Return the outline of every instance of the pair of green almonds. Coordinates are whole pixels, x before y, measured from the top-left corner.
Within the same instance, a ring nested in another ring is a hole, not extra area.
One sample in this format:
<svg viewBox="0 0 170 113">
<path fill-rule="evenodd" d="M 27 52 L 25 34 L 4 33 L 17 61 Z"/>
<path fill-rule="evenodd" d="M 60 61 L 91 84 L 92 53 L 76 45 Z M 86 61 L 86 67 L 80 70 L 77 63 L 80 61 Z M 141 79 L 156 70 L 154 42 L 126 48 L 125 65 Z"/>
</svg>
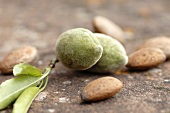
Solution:
<svg viewBox="0 0 170 113">
<path fill-rule="evenodd" d="M 72 29 L 65 32 L 60 35 L 57 41 L 56 46 L 56 51 L 57 59 L 65 66 L 72 69 L 77 70 L 87 70 L 91 72 L 104 73 L 109 73 L 114 72 L 119 69 L 120 69 L 126 65 L 128 61 L 128 56 L 127 58 L 126 52 L 123 46 L 115 39 L 109 36 L 102 34 L 97 33 L 93 33 L 90 31 L 86 29 L 82 28 L 75 28 L 77 29 Z"/>
</svg>

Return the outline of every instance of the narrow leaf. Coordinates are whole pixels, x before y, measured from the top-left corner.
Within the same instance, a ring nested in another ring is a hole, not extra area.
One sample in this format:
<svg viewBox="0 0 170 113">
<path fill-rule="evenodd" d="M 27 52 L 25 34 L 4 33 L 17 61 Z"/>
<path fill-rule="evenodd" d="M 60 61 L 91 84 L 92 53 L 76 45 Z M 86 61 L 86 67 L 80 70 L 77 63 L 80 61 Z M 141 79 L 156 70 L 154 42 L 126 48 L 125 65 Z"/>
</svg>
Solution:
<svg viewBox="0 0 170 113">
<path fill-rule="evenodd" d="M 40 87 L 30 87 L 24 90 L 21 94 L 17 99 L 14 104 L 14 106 L 12 112 L 13 113 L 27 113 L 29 108 L 31 105 L 36 96 L 43 90 L 44 90 L 47 85 L 48 81 L 48 77 L 47 75 L 45 83 L 42 87 L 38 86 Z M 41 82 L 43 83 L 42 80 Z"/>
<path fill-rule="evenodd" d="M 30 87 L 26 89 L 25 89 L 17 99 L 15 103 L 14 102 L 14 107 L 12 113 L 27 113 L 28 110 L 31 104 L 34 99 L 39 93 L 41 90 L 37 87 Z"/>
<path fill-rule="evenodd" d="M 42 76 L 42 74 L 41 70 L 37 68 L 26 63 L 22 63 L 15 65 L 13 69 L 13 72 L 14 76 L 23 75 L 39 76 Z"/>
<path fill-rule="evenodd" d="M 44 76 L 38 77 L 27 75 L 19 76 L 15 78 L 10 79 L 4 82 L 0 85 L 0 110 L 3 109 L 13 102 L 23 91 L 25 89 L 31 86 L 37 86 L 38 83 L 50 73 L 51 69 L 52 68 L 46 68 L 46 70 L 44 74 L 42 75 Z"/>
</svg>

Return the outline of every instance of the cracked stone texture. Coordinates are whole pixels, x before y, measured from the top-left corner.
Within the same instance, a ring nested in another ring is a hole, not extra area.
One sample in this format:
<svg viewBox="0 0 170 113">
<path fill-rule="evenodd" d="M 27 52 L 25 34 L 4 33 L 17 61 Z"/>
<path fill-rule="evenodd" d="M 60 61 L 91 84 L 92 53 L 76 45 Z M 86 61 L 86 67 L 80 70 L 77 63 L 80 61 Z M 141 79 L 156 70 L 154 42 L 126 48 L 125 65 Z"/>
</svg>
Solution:
<svg viewBox="0 0 170 113">
<path fill-rule="evenodd" d="M 65 31 L 72 28 L 81 27 L 94 31 L 92 20 L 94 16 L 100 15 L 110 19 L 116 23 L 125 31 L 134 37 L 128 39 L 125 44 L 125 47 L 128 54 L 132 52 L 145 40 L 152 37 L 164 35 L 165 36 L 170 36 L 169 27 L 170 29 L 170 13 L 169 0 L 80 0 L 25 0 L 0 0 L 0 61 L 13 49 L 25 45 L 31 45 L 37 47 L 39 52 L 39 56 L 35 63 L 36 66 L 43 70 L 47 66 L 49 62 L 55 55 L 54 48 L 55 42 L 60 34 Z M 44 99 L 40 100 L 36 99 L 31 106 L 29 113 L 104 113 L 170 113 L 170 61 L 167 61 L 156 68 L 145 71 L 130 71 L 126 69 L 123 71 L 110 74 L 98 74 L 83 72 L 78 72 L 67 69 L 62 64 L 58 63 L 50 75 L 49 83 L 46 89 L 39 95 Z M 92 103 L 83 103 L 79 95 L 80 92 L 86 84 L 95 79 L 108 75 L 121 79 L 124 85 L 122 90 L 112 98 L 103 101 Z M 0 74 L 0 83 L 14 76 L 11 75 L 5 76 L 7 75 Z M 6 109 L 0 111 L 0 113 L 10 113 L 12 109 L 12 105 Z"/>
</svg>

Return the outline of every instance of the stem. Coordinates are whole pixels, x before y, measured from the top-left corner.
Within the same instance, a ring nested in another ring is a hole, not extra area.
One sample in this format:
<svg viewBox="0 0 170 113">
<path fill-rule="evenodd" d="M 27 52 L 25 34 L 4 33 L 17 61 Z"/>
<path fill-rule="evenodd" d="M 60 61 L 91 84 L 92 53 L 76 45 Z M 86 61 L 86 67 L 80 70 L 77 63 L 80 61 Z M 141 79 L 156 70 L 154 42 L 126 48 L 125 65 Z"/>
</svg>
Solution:
<svg viewBox="0 0 170 113">
<path fill-rule="evenodd" d="M 39 87 L 40 88 L 42 89 L 41 92 L 44 88 L 45 89 L 46 86 L 48 82 L 48 76 L 51 72 L 53 68 L 54 68 L 56 63 L 59 62 L 56 57 L 55 59 L 54 57 L 53 61 L 52 59 L 48 66 L 49 67 L 45 68 L 45 70 L 43 74 L 43 76 L 45 76 L 46 77 L 45 84 L 43 88 L 41 88 L 43 86 L 44 80 L 45 78 L 42 79 L 40 84 Z"/>
<path fill-rule="evenodd" d="M 46 79 L 44 84 L 45 85 L 40 88 L 40 92 L 45 89 L 48 83 L 48 76 L 44 79 Z"/>
<path fill-rule="evenodd" d="M 40 88 L 43 86 L 44 80 L 41 80 L 38 86 Z"/>
<path fill-rule="evenodd" d="M 48 67 L 52 68 L 50 69 L 54 68 L 56 63 L 60 61 L 55 58 L 52 60 L 51 61 Z"/>
<path fill-rule="evenodd" d="M 52 61 L 51 59 L 51 61 L 47 68 L 45 68 L 45 70 L 43 74 L 43 75 L 48 76 L 53 68 L 54 68 L 56 63 L 59 62 L 55 57 Z"/>
</svg>

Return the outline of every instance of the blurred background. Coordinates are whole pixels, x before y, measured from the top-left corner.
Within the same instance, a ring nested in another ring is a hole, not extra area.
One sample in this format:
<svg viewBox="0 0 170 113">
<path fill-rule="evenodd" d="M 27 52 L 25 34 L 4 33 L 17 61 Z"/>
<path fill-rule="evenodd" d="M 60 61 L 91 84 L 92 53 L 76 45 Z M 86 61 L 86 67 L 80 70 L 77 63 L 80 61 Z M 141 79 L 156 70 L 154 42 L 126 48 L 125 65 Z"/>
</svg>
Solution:
<svg viewBox="0 0 170 113">
<path fill-rule="evenodd" d="M 146 38 L 163 35 L 169 35 L 170 19 L 170 0 L 77 0 L 35 0 L 0 0 L 0 53 L 3 54 L 15 47 L 27 44 L 35 46 L 39 49 L 44 50 L 48 48 L 54 49 L 55 42 L 58 36 L 63 32 L 67 30 L 72 28 L 81 27 L 89 29 L 94 31 L 92 23 L 92 19 L 96 16 L 103 16 L 111 20 L 120 26 L 124 31 L 129 31 L 134 34 L 134 39 L 140 41 Z M 138 41 L 133 44 L 135 45 Z"/>
<path fill-rule="evenodd" d="M 128 54 L 134 51 L 138 45 L 146 39 L 158 36 L 170 36 L 170 0 L 0 0 L 0 61 L 13 49 L 25 45 L 31 45 L 37 47 L 39 54 L 39 67 L 46 67 L 51 59 L 55 56 L 55 43 L 59 35 L 66 30 L 78 27 L 86 28 L 94 32 L 92 21 L 95 16 L 103 16 L 114 22 L 121 27 L 124 31 L 129 33 L 131 37 L 124 45 Z M 142 72 L 140 73 L 133 72 L 129 74 L 115 75 L 116 77 L 123 81 L 125 85 L 121 93 L 114 98 L 97 103 L 82 105 L 78 92 L 82 89 L 87 82 L 105 75 L 100 75 L 85 73 L 84 74 L 70 71 L 59 64 L 56 69 L 50 76 L 49 84 L 45 92 L 51 95 L 44 101 L 35 101 L 30 109 L 30 113 L 35 113 L 60 112 L 67 113 L 71 112 L 76 113 L 113 113 L 114 110 L 117 113 L 170 113 L 169 105 L 170 106 L 168 94 L 169 89 L 168 86 L 162 90 L 157 89 L 153 89 L 153 87 L 148 87 L 153 85 L 161 87 L 161 83 L 157 83 L 164 78 L 160 76 L 151 80 L 145 76 L 151 73 L 154 74 L 155 71 Z M 64 104 L 59 102 L 59 97 L 64 97 L 62 96 L 69 98 L 69 101 Z M 0 82 L 1 82 L 13 76 L 0 76 Z M 71 81 L 71 85 L 63 85 L 63 81 L 67 81 Z M 5 110 L 1 113 L 11 113 L 10 107 L 8 110 Z M 167 70 L 170 66 L 168 62 L 163 69 Z M 169 73 L 165 71 L 164 77 L 167 77 Z"/>
</svg>

